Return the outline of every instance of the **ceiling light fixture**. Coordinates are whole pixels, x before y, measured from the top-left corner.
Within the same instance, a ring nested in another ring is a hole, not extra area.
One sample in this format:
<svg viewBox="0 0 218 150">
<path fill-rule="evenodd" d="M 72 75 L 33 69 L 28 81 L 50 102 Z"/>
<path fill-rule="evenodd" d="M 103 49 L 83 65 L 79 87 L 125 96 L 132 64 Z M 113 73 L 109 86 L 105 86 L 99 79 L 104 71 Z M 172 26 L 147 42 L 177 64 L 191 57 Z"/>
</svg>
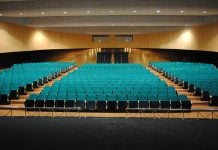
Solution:
<svg viewBox="0 0 218 150">
<path fill-rule="evenodd" d="M 135 10 L 132 12 L 136 13 L 138 11 Z"/>
<path fill-rule="evenodd" d="M 112 24 L 111 26 L 113 27 L 115 25 Z"/>
<path fill-rule="evenodd" d="M 19 15 L 23 15 L 22 11 L 21 13 L 20 11 Z"/>
<path fill-rule="evenodd" d="M 67 14 L 67 11 L 64 11 L 64 14 Z"/>
<path fill-rule="evenodd" d="M 206 12 L 208 11 L 203 11 L 204 14 L 208 13 Z"/>
<path fill-rule="evenodd" d="M 46 12 L 41 12 L 42 15 L 46 14 L 44 13 Z"/>
<path fill-rule="evenodd" d="M 2 16 L 1 12 L 0 15 L 1 16 Z"/>
<path fill-rule="evenodd" d="M 180 13 L 183 13 L 185 11 L 181 10 Z"/>
<path fill-rule="evenodd" d="M 160 10 L 155 11 L 158 13 L 160 13 Z"/>
<path fill-rule="evenodd" d="M 90 11 L 88 10 L 85 12 L 88 14 L 90 14 Z"/>
<path fill-rule="evenodd" d="M 111 10 L 108 12 L 112 13 L 115 11 Z"/>
</svg>

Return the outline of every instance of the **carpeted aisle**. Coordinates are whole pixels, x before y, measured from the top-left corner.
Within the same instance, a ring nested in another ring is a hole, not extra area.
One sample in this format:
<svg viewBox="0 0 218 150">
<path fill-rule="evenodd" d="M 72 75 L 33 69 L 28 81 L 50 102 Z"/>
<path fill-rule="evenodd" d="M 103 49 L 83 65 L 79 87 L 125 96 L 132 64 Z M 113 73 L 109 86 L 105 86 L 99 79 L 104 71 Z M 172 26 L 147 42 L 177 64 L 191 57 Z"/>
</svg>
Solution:
<svg viewBox="0 0 218 150">
<path fill-rule="evenodd" d="M 82 149 L 97 150 L 105 150 L 114 149 L 125 150 L 129 149 L 134 150 L 141 150 L 156 149 L 163 150 L 168 149 L 179 150 L 184 150 L 194 149 L 192 150 L 207 149 L 214 150 L 218 148 L 217 141 L 218 143 L 218 120 L 196 120 L 158 119 L 155 120 L 151 119 L 136 119 L 114 118 L 53 118 L 18 118 L 0 118 L 0 147 L 2 150 L 17 149 L 22 150 L 26 149 L 30 150 L 55 149 L 59 150 L 63 149 L 76 150 Z"/>
</svg>

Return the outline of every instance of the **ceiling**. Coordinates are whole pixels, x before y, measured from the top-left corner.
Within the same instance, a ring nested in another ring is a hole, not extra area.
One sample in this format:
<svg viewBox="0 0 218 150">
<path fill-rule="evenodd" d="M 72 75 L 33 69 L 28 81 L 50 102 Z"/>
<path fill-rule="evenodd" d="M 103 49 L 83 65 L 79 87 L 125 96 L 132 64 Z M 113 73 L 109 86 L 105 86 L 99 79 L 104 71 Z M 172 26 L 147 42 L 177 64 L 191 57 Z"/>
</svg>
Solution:
<svg viewBox="0 0 218 150">
<path fill-rule="evenodd" d="M 51 30 L 64 32 L 88 34 L 95 34 L 99 35 L 106 34 L 139 34 L 157 32 L 171 31 L 198 25 L 210 23 L 218 21 L 218 0 L 0 0 L 0 21 L 5 21 L 17 24 Z"/>
</svg>

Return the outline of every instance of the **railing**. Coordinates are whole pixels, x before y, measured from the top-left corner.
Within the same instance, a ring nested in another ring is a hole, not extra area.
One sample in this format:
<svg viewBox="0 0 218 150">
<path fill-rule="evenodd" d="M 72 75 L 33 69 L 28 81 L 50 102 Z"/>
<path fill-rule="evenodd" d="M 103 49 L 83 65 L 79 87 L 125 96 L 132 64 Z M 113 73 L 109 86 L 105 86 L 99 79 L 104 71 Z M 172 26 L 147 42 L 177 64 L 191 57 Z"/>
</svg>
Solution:
<svg viewBox="0 0 218 150">
<path fill-rule="evenodd" d="M 166 109 L 162 109 L 156 108 L 158 109 L 144 108 L 128 108 L 122 113 L 114 112 L 110 112 L 112 115 L 109 116 L 113 116 L 113 114 L 111 113 L 116 113 L 116 117 L 117 116 L 128 118 L 151 118 L 156 119 L 169 118 L 188 119 L 186 118 L 199 119 L 218 119 L 218 109 Z M 84 111 L 79 107 L 67 107 L 69 108 L 58 107 L 54 108 L 50 107 L 39 107 L 35 108 L 31 107 L 7 106 L 0 106 L 0 116 L 3 117 L 17 117 L 15 116 L 24 117 L 76 117 L 86 117 L 87 113 L 88 113 L 92 112 L 91 116 L 94 117 L 98 117 L 100 113 L 101 114 L 100 116 L 106 117 L 108 116 L 103 114 L 110 113 L 106 111 L 105 112 L 89 111 Z"/>
<path fill-rule="evenodd" d="M 131 114 L 132 115 L 137 115 L 133 117 L 139 117 L 156 118 L 179 118 L 184 119 L 188 118 L 197 119 L 218 119 L 218 109 L 181 109 L 166 109 L 152 108 L 154 109 L 146 108 L 128 108 L 125 110 L 129 113 L 127 113 L 127 118 L 129 114 L 129 116 L 132 117 Z"/>
<path fill-rule="evenodd" d="M 7 117 L 17 117 L 15 116 L 24 117 L 56 117 L 60 116 L 64 117 L 68 117 L 68 116 L 71 112 L 71 116 L 78 117 L 80 116 L 81 108 L 79 107 L 67 107 L 69 108 L 57 107 L 54 108 L 50 107 L 39 107 L 35 108 L 31 107 L 27 107 L 11 106 L 0 106 L 0 116 Z"/>
</svg>

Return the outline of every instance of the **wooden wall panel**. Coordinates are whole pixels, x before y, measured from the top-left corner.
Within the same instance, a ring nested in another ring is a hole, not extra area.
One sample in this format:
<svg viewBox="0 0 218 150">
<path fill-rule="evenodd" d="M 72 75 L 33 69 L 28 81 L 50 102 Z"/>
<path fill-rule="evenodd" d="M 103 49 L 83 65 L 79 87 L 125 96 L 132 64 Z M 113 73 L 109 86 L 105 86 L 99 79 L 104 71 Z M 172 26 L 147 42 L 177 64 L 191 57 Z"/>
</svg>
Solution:
<svg viewBox="0 0 218 150">
<path fill-rule="evenodd" d="M 197 50 L 198 48 L 197 42 L 194 35 L 192 30 L 190 29 L 186 29 L 186 30 L 170 32 L 155 33 L 140 35 L 135 35 L 134 38 L 134 43 L 133 47 L 144 48 L 153 48 L 172 49 L 190 49 Z"/>
<path fill-rule="evenodd" d="M 59 32 L 55 32 L 42 30 L 35 28 L 26 27 L 7 23 L 2 23 L 1 21 L 0 26 L 0 51 L 1 53 L 6 52 L 23 51 L 36 50 L 53 49 L 57 49 L 78 48 L 86 48 L 91 46 L 89 45 L 92 45 L 91 39 L 91 35 L 84 35 L 65 33 Z"/>
<path fill-rule="evenodd" d="M 127 47 L 136 48 L 150 48 L 173 49 L 196 50 L 211 51 L 218 52 L 218 23 L 216 23 L 189 28 L 183 30 L 168 32 L 154 33 L 138 35 L 134 35 L 134 39 L 133 42 L 127 43 L 123 41 L 116 40 L 114 36 L 111 36 L 108 41 L 97 42 L 93 42 L 90 35 L 75 34 L 58 32 L 49 31 L 17 25 L 7 23 L 3 22 L 0 22 L 0 53 L 20 51 L 42 50 L 49 49 L 64 49 L 87 48 L 99 48 L 97 47 L 106 48 L 123 48 Z"/>
</svg>

